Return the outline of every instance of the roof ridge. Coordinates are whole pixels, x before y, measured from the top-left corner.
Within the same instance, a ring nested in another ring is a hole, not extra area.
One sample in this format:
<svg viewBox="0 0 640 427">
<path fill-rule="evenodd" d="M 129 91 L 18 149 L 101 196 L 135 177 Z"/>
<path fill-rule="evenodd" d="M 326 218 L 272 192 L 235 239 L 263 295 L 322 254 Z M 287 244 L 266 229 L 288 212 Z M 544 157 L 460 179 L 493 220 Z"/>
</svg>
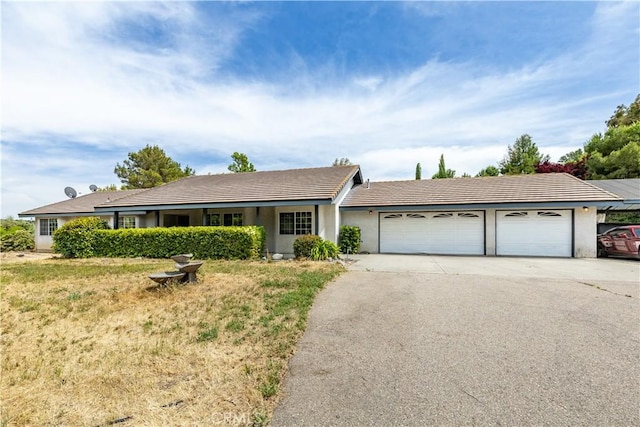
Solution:
<svg viewBox="0 0 640 427">
<path fill-rule="evenodd" d="M 476 176 L 464 177 L 442 178 L 429 178 L 417 180 L 416 179 L 390 180 L 375 181 L 371 180 L 369 184 L 380 183 L 398 183 L 426 181 L 434 181 L 443 182 L 456 180 L 469 179 L 479 180 L 482 179 L 503 179 L 508 178 L 515 179 L 519 179 L 535 177 L 541 177 L 545 175 L 551 176 L 558 175 L 570 175 L 566 173 L 562 172 L 549 173 L 519 174 L 506 175 L 490 176 Z"/>
<path fill-rule="evenodd" d="M 248 172 L 239 172 L 242 174 L 252 174 L 271 173 L 294 172 L 313 170 L 336 168 L 360 168 L 360 164 L 351 164 L 349 165 L 341 165 L 319 166 L 299 168 L 278 169 L 270 170 L 259 170 Z M 220 172 L 218 173 L 211 173 L 205 174 L 193 175 L 176 180 L 177 181 L 188 178 L 213 176 L 236 175 L 240 173 L 234 172 Z"/>
</svg>

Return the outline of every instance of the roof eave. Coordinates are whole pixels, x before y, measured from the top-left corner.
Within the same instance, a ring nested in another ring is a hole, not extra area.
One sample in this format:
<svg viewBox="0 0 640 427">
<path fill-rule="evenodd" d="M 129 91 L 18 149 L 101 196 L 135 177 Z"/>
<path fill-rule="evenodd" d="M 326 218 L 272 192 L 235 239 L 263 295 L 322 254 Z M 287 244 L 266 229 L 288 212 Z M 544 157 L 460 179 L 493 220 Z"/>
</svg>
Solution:
<svg viewBox="0 0 640 427">
<path fill-rule="evenodd" d="M 332 204 L 333 199 L 299 199 L 295 200 L 271 201 L 260 201 L 209 203 L 174 204 L 156 205 L 119 206 L 111 206 L 107 208 L 103 207 L 96 207 L 96 213 L 106 212 L 154 211 L 159 210 L 181 210 L 202 209 L 207 208 L 211 209 L 234 208 L 261 207 L 293 206 L 310 205 L 328 205 Z"/>
<path fill-rule="evenodd" d="M 620 201 L 587 201 L 558 201 L 536 202 L 517 202 L 495 203 L 477 203 L 455 204 L 425 204 L 403 205 L 369 205 L 347 206 L 340 206 L 340 211 L 365 211 L 370 209 L 395 211 L 404 210 L 440 210 L 445 209 L 449 210 L 472 209 L 500 209 L 529 208 L 564 208 L 589 207 L 624 206 L 624 203 Z"/>
</svg>

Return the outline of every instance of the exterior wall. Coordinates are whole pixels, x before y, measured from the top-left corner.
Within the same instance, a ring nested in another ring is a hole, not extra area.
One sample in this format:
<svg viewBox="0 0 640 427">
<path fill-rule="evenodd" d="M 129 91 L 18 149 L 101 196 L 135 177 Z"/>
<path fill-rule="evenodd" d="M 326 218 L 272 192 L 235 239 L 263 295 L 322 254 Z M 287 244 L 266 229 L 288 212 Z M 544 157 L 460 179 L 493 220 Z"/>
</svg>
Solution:
<svg viewBox="0 0 640 427">
<path fill-rule="evenodd" d="M 138 217 L 136 222 L 136 226 L 140 228 L 152 228 L 156 226 L 156 216 L 155 211 Z"/>
<path fill-rule="evenodd" d="M 312 234 L 316 234 L 318 232 L 314 229 L 316 220 L 315 215 L 315 206 L 310 205 L 308 206 L 288 206 L 276 207 L 274 212 L 275 232 L 275 252 L 280 253 L 288 257 L 293 257 L 293 243 L 299 235 L 281 235 L 279 231 L 279 214 L 282 212 L 312 212 Z"/>
<path fill-rule="evenodd" d="M 485 256 L 496 256 L 496 209 L 485 209 Z"/>
<path fill-rule="evenodd" d="M 36 218 L 35 225 L 35 251 L 49 252 L 53 250 L 53 236 L 40 236 L 40 218 Z M 62 227 L 66 223 L 74 219 L 79 218 L 79 215 L 74 217 L 43 217 L 43 219 L 57 219 L 57 224 L 58 228 Z M 109 226 L 113 228 L 113 216 L 100 216 L 99 218 L 107 222 Z"/>
<path fill-rule="evenodd" d="M 326 224 L 326 226 L 322 233 L 317 233 L 325 239 L 329 240 L 337 244 L 341 225 L 348 225 L 343 223 L 339 207 L 344 199 L 355 185 L 353 178 L 335 198 L 333 204 L 326 206 L 320 206 L 321 217 L 323 217 Z M 324 215 L 322 213 L 324 208 Z"/>
<path fill-rule="evenodd" d="M 574 257 L 579 258 L 595 258 L 597 255 L 597 243 L 596 239 L 597 231 L 597 208 L 589 206 L 587 212 L 582 208 L 578 208 L 574 209 Z"/>
<path fill-rule="evenodd" d="M 337 205 L 320 205 L 318 211 L 319 218 L 318 219 L 318 229 L 316 233 L 324 239 L 332 241 L 333 243 L 337 243 L 337 239 L 339 227 L 339 213 Z"/>
<path fill-rule="evenodd" d="M 341 213 L 341 225 L 358 226 L 361 231 L 361 241 L 360 252 L 378 253 L 379 249 L 379 218 L 378 211 L 373 210 L 370 214 L 369 211 L 345 211 Z"/>
<path fill-rule="evenodd" d="M 277 227 L 275 211 L 275 207 L 261 207 L 259 211 L 259 224 L 265 228 L 266 234 L 266 250 L 270 253 L 276 252 Z"/>
</svg>

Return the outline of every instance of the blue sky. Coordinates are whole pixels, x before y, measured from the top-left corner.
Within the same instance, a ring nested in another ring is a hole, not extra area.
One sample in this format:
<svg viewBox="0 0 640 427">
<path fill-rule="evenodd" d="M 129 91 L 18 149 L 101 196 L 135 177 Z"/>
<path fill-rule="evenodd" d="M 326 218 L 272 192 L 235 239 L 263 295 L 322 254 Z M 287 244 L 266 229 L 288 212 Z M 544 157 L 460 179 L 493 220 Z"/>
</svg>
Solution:
<svg viewBox="0 0 640 427">
<path fill-rule="evenodd" d="M 640 91 L 640 4 L 636 2 L 439 2 L 42 2 L 2 2 L 2 76 L 1 195 L 2 217 L 65 199 L 63 188 L 69 185 L 86 194 L 90 185 L 120 184 L 112 169 L 147 144 L 160 145 L 170 157 L 200 174 L 225 172 L 233 151 L 245 152 L 259 170 L 325 166 L 344 156 L 361 165 L 365 177 L 373 180 L 412 179 L 419 161 L 425 178 L 436 172 L 440 154 L 444 154 L 448 168 L 474 175 L 485 166 L 498 163 L 514 140 L 526 132 L 553 160 L 581 146 L 593 133 L 600 132 L 617 105 L 630 103 Z"/>
</svg>

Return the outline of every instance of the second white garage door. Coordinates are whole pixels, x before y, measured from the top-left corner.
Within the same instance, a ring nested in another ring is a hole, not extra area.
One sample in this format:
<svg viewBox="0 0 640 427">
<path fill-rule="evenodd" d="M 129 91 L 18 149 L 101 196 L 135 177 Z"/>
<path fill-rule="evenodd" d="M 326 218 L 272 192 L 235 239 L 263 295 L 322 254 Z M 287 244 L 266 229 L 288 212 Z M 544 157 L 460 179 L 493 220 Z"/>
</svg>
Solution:
<svg viewBox="0 0 640 427">
<path fill-rule="evenodd" d="M 572 257 L 572 219 L 571 210 L 524 210 L 522 211 L 496 211 L 496 255 Z"/>
<path fill-rule="evenodd" d="M 380 213 L 380 253 L 414 253 L 437 254 L 483 255 L 485 250 L 484 211 L 470 211 L 466 212 L 418 212 Z"/>
</svg>

